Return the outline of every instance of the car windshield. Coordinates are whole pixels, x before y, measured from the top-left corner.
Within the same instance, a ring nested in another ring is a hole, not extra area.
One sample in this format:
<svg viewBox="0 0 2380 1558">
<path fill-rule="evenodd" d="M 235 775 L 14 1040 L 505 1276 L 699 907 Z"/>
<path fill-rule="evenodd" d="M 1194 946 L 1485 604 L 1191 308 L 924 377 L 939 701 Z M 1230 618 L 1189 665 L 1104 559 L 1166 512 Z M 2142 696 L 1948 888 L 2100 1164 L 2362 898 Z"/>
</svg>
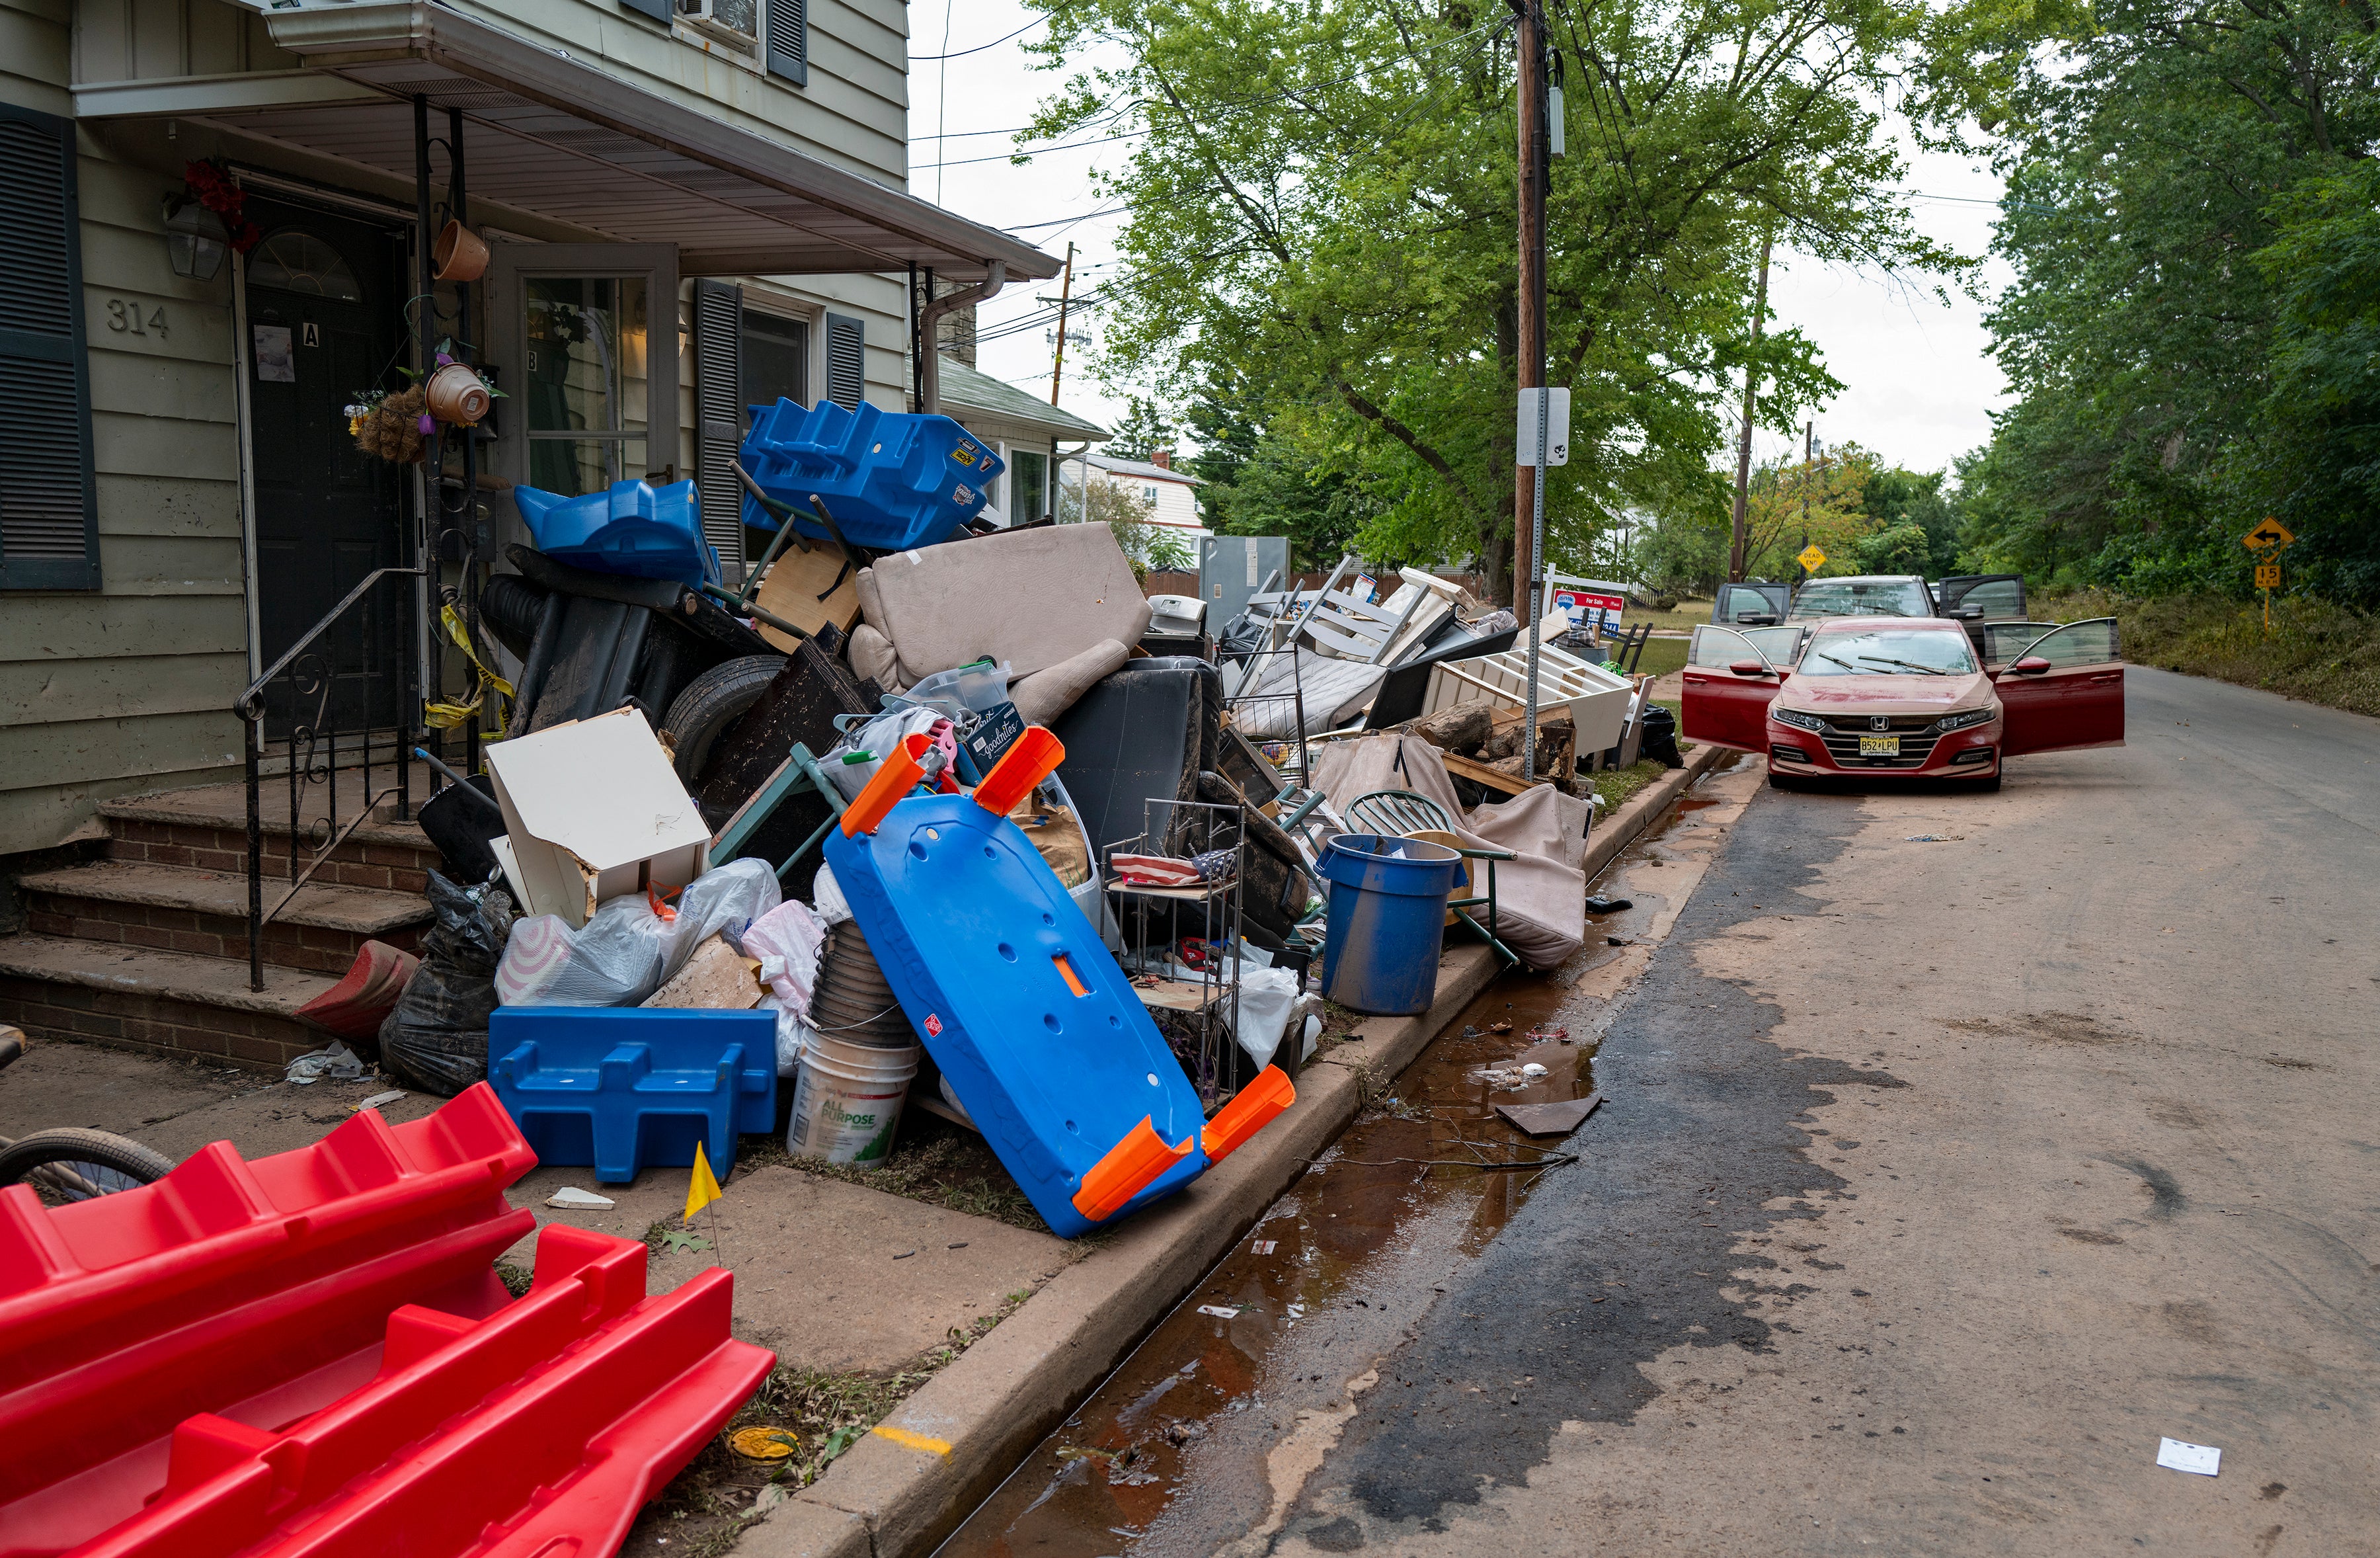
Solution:
<svg viewBox="0 0 2380 1558">
<path fill-rule="evenodd" d="M 1886 629 L 1827 632 L 1816 635 L 1796 669 L 1803 676 L 1891 675 L 1949 676 L 1972 674 L 1977 669 L 1963 631 L 1937 628 Z"/>
<path fill-rule="evenodd" d="M 1913 578 L 1884 580 L 1819 579 L 1804 584 L 1793 600 L 1788 618 L 1801 620 L 1845 616 L 1888 616 L 1928 617 L 1934 614 L 1922 582 Z"/>
</svg>

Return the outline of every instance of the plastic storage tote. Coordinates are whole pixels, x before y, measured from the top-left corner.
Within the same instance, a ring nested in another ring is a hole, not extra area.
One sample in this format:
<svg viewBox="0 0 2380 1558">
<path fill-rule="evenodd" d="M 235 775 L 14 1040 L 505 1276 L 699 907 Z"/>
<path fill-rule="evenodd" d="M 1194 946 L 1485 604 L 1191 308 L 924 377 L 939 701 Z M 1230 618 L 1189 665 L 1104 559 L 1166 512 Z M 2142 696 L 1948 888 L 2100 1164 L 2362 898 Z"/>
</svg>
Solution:
<svg viewBox="0 0 2380 1558">
<path fill-rule="evenodd" d="M 1343 834 L 1331 839 L 1318 863 L 1318 873 L 1330 882 L 1322 984 L 1328 999 L 1354 1010 L 1379 1016 L 1426 1012 L 1433 1003 L 1447 901 L 1463 861 L 1458 850 L 1423 840 L 1377 835 Z"/>
<path fill-rule="evenodd" d="M 796 510 L 796 526 L 804 534 L 823 538 L 829 533 L 810 512 L 810 497 L 820 497 L 844 535 L 856 545 L 881 553 L 943 542 L 986 505 L 989 488 L 1005 466 L 990 449 L 947 416 L 884 412 L 864 402 L 855 413 L 825 399 L 808 409 L 783 398 L 774 407 L 752 407 L 752 427 L 740 450 L 743 469 L 764 492 Z M 746 526 L 774 531 L 778 522 L 747 492 L 742 515 Z"/>
<path fill-rule="evenodd" d="M 513 497 L 539 551 L 560 562 L 598 572 L 679 581 L 694 588 L 721 582 L 721 567 L 715 553 L 702 534 L 696 484 L 689 480 L 655 489 L 639 481 L 615 482 L 606 491 L 572 497 L 525 486 L 513 488 Z"/>
</svg>

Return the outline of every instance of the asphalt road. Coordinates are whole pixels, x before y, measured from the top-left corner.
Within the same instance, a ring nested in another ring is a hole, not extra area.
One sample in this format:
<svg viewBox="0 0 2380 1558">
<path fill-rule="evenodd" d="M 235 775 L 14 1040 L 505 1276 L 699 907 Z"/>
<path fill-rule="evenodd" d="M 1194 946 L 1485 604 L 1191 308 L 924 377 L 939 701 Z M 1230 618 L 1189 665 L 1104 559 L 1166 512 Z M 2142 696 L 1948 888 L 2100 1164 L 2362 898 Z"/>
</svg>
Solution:
<svg viewBox="0 0 2380 1558">
<path fill-rule="evenodd" d="M 1407 1333 L 1350 1376 L 1353 1413 L 1320 1454 L 1297 1457 L 1281 1527 L 1235 1544 L 1241 1552 L 1429 1554 L 2036 1553 L 2380 1553 L 2373 1437 L 2380 1321 L 2380 1137 L 2372 1053 L 2380 998 L 2380 724 L 2193 678 L 2133 669 L 2129 747 L 2019 760 L 2002 794 L 1758 795 L 1609 1032 L 1595 1070 L 1610 1101 L 1573 1140 L 1585 1160 L 1554 1175 Z M 2161 1436 L 2222 1448 L 2213 1479 L 2156 1467 Z"/>
</svg>

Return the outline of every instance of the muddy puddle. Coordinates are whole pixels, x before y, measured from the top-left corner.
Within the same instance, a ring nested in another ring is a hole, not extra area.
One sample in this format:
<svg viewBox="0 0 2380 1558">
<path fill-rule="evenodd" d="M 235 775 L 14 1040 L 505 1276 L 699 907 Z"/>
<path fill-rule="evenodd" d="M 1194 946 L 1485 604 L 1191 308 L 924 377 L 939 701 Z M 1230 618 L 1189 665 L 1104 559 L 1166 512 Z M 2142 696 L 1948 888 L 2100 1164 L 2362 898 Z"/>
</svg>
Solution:
<svg viewBox="0 0 2380 1558">
<path fill-rule="evenodd" d="M 1351 1126 L 1111 1377 L 947 1540 L 940 1558 L 1104 1558 L 1207 1555 L 1274 1518 L 1272 1488 L 1301 1478 L 1300 1457 L 1328 1445 L 1378 1360 L 1405 1339 L 1452 1273 L 1490 1241 L 1560 1162 L 1562 1138 L 1524 1136 L 1496 1113 L 1495 1105 L 1554 1102 L 1590 1095 L 1604 1001 L 1643 959 L 1649 939 L 1666 931 L 1721 829 L 1692 815 L 1711 803 L 1695 799 L 1654 837 L 1633 847 L 1601 890 L 1633 901 L 1631 909 L 1589 919 L 1587 949 L 1554 975 L 1509 973 L 1493 981 Z"/>
</svg>

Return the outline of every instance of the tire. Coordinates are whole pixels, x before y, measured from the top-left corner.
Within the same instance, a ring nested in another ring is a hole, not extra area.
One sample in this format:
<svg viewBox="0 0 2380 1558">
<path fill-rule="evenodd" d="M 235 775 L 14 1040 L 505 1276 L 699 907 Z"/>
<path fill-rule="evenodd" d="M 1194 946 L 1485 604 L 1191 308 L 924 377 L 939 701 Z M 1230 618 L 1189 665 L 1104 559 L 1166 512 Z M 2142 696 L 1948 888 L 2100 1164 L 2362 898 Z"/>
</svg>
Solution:
<svg viewBox="0 0 2380 1558">
<path fill-rule="evenodd" d="M 69 1127 L 41 1130 L 18 1140 L 0 1151 L 0 1186 L 30 1183 L 49 1200 L 70 1202 L 155 1183 L 174 1169 L 172 1161 L 131 1139 L 102 1131 Z"/>
<path fill-rule="evenodd" d="M 759 700 L 770 685 L 789 662 L 785 655 L 767 654 L 742 657 L 722 663 L 695 677 L 671 704 L 661 727 L 674 747 L 674 767 L 681 780 L 691 787 L 704 770 L 717 738 Z"/>
<path fill-rule="evenodd" d="M 1802 781 L 1796 776 L 1789 775 L 1771 771 L 1767 775 L 1767 785 L 1771 789 L 1782 791 L 1796 791 L 1802 788 Z"/>
<path fill-rule="evenodd" d="M 1970 781 L 1970 788 L 1978 793 L 1998 793 L 2002 787 L 2002 775 L 1996 773 L 1985 778 Z"/>
</svg>

